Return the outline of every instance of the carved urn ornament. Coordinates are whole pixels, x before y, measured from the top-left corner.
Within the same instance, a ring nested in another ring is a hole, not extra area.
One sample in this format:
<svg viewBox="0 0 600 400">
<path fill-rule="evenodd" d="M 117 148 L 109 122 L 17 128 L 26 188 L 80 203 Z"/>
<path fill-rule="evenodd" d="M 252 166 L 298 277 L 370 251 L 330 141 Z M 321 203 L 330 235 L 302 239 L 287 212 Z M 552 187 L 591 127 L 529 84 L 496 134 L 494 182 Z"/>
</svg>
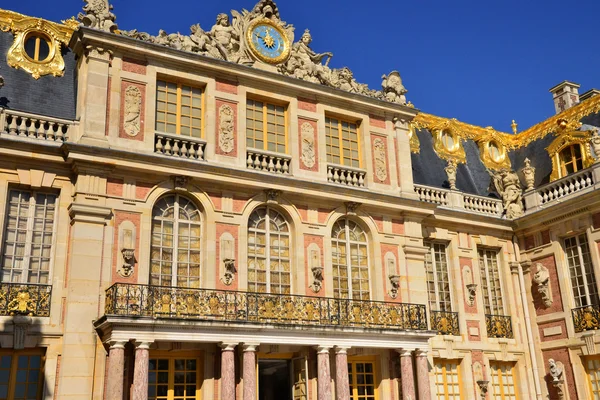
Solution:
<svg viewBox="0 0 600 400">
<path fill-rule="evenodd" d="M 533 277 L 533 281 L 537 286 L 538 293 L 539 293 L 546 308 L 550 307 L 553 302 L 551 289 L 549 283 L 549 270 L 540 263 L 536 263 L 537 270 Z"/>
<path fill-rule="evenodd" d="M 388 277 L 390 284 L 391 288 L 389 292 L 390 297 L 394 299 L 397 298 L 400 280 L 400 275 L 395 275 L 391 274 L 393 275 L 388 275 Z"/>
<path fill-rule="evenodd" d="M 525 180 L 526 186 L 527 184 L 526 190 L 529 191 L 534 189 L 535 175 L 535 168 L 531 166 L 531 161 L 527 158 L 525 158 L 524 162 L 525 166 L 521 171 L 523 174 Z"/>
<path fill-rule="evenodd" d="M 455 161 L 453 160 L 449 160 L 447 166 L 445 167 L 445 171 L 447 175 L 448 182 L 451 190 L 455 190 L 457 189 L 456 185 L 457 165 Z"/>
<path fill-rule="evenodd" d="M 317 293 L 321 290 L 323 281 L 324 280 L 323 273 L 324 268 L 321 266 L 315 266 L 310 269 L 312 270 L 311 271 L 313 276 L 313 281 L 311 285 L 309 286 L 313 292 Z"/>
<path fill-rule="evenodd" d="M 476 294 L 477 284 L 473 283 L 466 285 L 468 297 L 467 299 L 467 303 L 469 306 L 473 306 L 475 302 Z"/>
<path fill-rule="evenodd" d="M 600 136 L 599 131 L 598 129 L 594 129 L 592 135 L 590 139 L 590 144 L 594 153 L 595 159 L 594 163 L 600 163 Z"/>
</svg>

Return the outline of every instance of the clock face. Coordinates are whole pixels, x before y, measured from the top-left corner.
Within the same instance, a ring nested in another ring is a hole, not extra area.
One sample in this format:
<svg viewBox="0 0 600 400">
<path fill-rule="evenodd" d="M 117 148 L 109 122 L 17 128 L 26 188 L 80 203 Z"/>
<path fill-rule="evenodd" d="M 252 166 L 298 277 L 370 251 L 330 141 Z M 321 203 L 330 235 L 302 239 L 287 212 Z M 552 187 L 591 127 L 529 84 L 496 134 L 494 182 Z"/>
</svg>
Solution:
<svg viewBox="0 0 600 400">
<path fill-rule="evenodd" d="M 259 59 L 265 62 L 275 64 L 283 62 L 289 54 L 289 44 L 284 32 L 279 28 L 267 22 L 260 22 L 250 27 L 248 34 L 248 41 L 253 52 Z"/>
</svg>

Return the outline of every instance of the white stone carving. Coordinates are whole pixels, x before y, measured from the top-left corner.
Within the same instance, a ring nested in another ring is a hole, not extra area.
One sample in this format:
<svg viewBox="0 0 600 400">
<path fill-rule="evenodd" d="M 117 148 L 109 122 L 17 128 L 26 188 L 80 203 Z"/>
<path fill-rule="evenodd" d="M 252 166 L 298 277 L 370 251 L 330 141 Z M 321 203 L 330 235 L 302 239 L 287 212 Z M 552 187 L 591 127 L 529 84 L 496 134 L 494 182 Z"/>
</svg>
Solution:
<svg viewBox="0 0 600 400">
<path fill-rule="evenodd" d="M 124 130 L 127 135 L 134 137 L 141 131 L 141 116 L 142 94 L 140 90 L 137 86 L 130 85 L 125 89 L 124 112 Z"/>
<path fill-rule="evenodd" d="M 383 95 L 386 100 L 395 103 L 406 104 L 406 99 L 405 94 L 407 91 L 404 86 L 400 75 L 398 71 L 393 71 L 387 75 L 382 75 L 382 85 Z"/>
<path fill-rule="evenodd" d="M 302 162 L 307 168 L 311 168 L 315 165 L 316 161 L 315 143 L 314 134 L 314 128 L 312 124 L 308 122 L 304 122 L 301 126 L 301 158 Z"/>
<path fill-rule="evenodd" d="M 549 283 L 549 270 L 540 263 L 536 263 L 537 270 L 533 277 L 533 282 L 536 283 L 538 292 L 540 295 L 545 306 L 546 307 L 550 307 L 553 302 L 551 290 Z"/>
<path fill-rule="evenodd" d="M 26 339 L 28 330 L 32 323 L 33 319 L 27 316 L 15 316 L 12 321 L 13 323 L 13 348 L 16 350 L 21 350 L 25 348 Z"/>
<path fill-rule="evenodd" d="M 490 172 L 493 184 L 497 192 L 502 197 L 504 211 L 507 218 L 512 219 L 520 217 L 524 211 L 522 199 L 522 193 L 521 184 L 518 175 L 513 171 L 507 170 L 503 170 L 498 172 Z"/>
<path fill-rule="evenodd" d="M 563 371 L 564 373 L 564 366 L 561 361 L 556 361 L 553 359 L 549 359 L 548 363 L 549 365 L 549 372 L 552 379 L 551 383 L 557 390 L 559 400 L 565 400 L 564 385 L 565 381 Z"/>
<path fill-rule="evenodd" d="M 118 30 L 117 24 L 115 23 L 116 17 L 114 13 L 112 13 L 113 6 L 108 3 L 108 0 L 84 0 L 86 4 L 83 8 L 85 14 L 81 13 L 78 14 L 78 19 L 82 24 L 83 26 L 114 33 Z"/>
<path fill-rule="evenodd" d="M 376 176 L 379 180 L 383 182 L 387 179 L 387 169 L 386 152 L 384 140 L 380 138 L 376 138 L 373 142 L 375 166 L 375 172 Z"/>
<path fill-rule="evenodd" d="M 447 175 L 448 182 L 451 190 L 455 190 L 457 189 L 456 185 L 456 181 L 457 167 L 456 162 L 453 160 L 449 160 L 447 166 L 445 167 L 445 171 Z"/>
<path fill-rule="evenodd" d="M 122 257 L 117 268 L 117 273 L 122 277 L 127 278 L 132 276 L 133 274 L 136 262 L 135 254 L 136 234 L 136 226 L 130 221 L 123 221 L 118 228 L 119 232 L 119 246 Z"/>
<path fill-rule="evenodd" d="M 230 233 L 226 232 L 221 236 L 220 241 L 220 256 L 224 266 L 223 272 L 220 279 L 224 284 L 228 286 L 232 284 L 235 278 L 235 274 L 237 273 L 237 269 L 235 265 L 235 239 Z"/>
<path fill-rule="evenodd" d="M 388 293 L 389 294 L 391 298 L 395 299 L 398 295 L 398 291 L 400 284 L 400 275 L 390 274 L 388 277 L 390 284 L 390 289 Z"/>
<path fill-rule="evenodd" d="M 472 307 L 475 303 L 476 295 L 477 284 L 473 283 L 466 285 L 468 297 L 467 300 L 467 304 Z"/>
<path fill-rule="evenodd" d="M 590 139 L 590 144 L 594 153 L 595 159 L 594 163 L 600 163 L 600 136 L 599 131 L 598 129 L 594 129 L 592 135 Z"/>
<path fill-rule="evenodd" d="M 525 166 L 521 171 L 522 171 L 527 187 L 526 188 L 527 191 L 532 190 L 534 189 L 535 175 L 535 168 L 531 167 L 531 163 L 529 159 L 525 158 L 524 162 Z"/>
<path fill-rule="evenodd" d="M 219 129 L 218 138 L 219 148 L 225 153 L 230 153 L 234 148 L 234 112 L 231 106 L 224 104 L 219 107 Z"/>
</svg>

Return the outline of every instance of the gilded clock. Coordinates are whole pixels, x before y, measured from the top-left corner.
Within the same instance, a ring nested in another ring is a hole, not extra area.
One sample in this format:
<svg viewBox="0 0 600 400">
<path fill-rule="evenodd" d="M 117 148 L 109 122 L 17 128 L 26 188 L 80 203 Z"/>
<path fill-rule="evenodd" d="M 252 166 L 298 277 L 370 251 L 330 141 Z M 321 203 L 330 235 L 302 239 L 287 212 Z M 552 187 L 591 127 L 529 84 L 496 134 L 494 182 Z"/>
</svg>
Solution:
<svg viewBox="0 0 600 400">
<path fill-rule="evenodd" d="M 278 64 L 284 62 L 288 57 L 290 53 L 290 43 L 285 31 L 280 27 L 274 24 L 269 19 L 263 19 L 251 24 L 247 32 L 247 41 L 252 52 L 257 58 L 264 62 L 272 64 Z"/>
</svg>

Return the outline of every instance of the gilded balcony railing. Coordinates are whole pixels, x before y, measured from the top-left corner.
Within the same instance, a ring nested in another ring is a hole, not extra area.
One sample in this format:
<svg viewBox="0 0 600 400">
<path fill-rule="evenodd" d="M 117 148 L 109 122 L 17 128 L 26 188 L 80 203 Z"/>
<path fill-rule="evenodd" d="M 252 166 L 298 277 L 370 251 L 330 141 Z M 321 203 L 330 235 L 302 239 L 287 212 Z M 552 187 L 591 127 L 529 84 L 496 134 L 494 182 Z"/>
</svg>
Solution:
<svg viewBox="0 0 600 400">
<path fill-rule="evenodd" d="M 576 333 L 591 330 L 596 330 L 600 328 L 600 306 L 597 305 L 593 306 L 585 306 L 577 308 L 571 310 L 574 327 Z"/>
<path fill-rule="evenodd" d="M 495 315 L 485 314 L 486 322 L 486 326 L 488 337 L 493 338 L 514 338 L 511 316 Z"/>
<path fill-rule="evenodd" d="M 126 284 L 117 283 L 106 290 L 105 315 L 116 316 L 144 317 L 177 319 L 192 319 L 231 322 L 242 322 L 289 325 L 316 326 L 335 326 L 403 330 L 427 330 L 426 305 L 329 298 L 230 291 L 207 289 L 196 289 Z"/>
<path fill-rule="evenodd" d="M 430 315 L 431 329 L 436 331 L 440 335 L 447 335 L 460 336 L 459 324 L 458 319 L 458 312 L 438 311 L 430 311 Z"/>
<path fill-rule="evenodd" d="M 39 317 L 48 317 L 50 313 L 50 305 L 52 286 L 48 285 L 23 284 L 15 283 L 0 283 L 0 316 L 8 316 L 23 315 Z"/>
</svg>

